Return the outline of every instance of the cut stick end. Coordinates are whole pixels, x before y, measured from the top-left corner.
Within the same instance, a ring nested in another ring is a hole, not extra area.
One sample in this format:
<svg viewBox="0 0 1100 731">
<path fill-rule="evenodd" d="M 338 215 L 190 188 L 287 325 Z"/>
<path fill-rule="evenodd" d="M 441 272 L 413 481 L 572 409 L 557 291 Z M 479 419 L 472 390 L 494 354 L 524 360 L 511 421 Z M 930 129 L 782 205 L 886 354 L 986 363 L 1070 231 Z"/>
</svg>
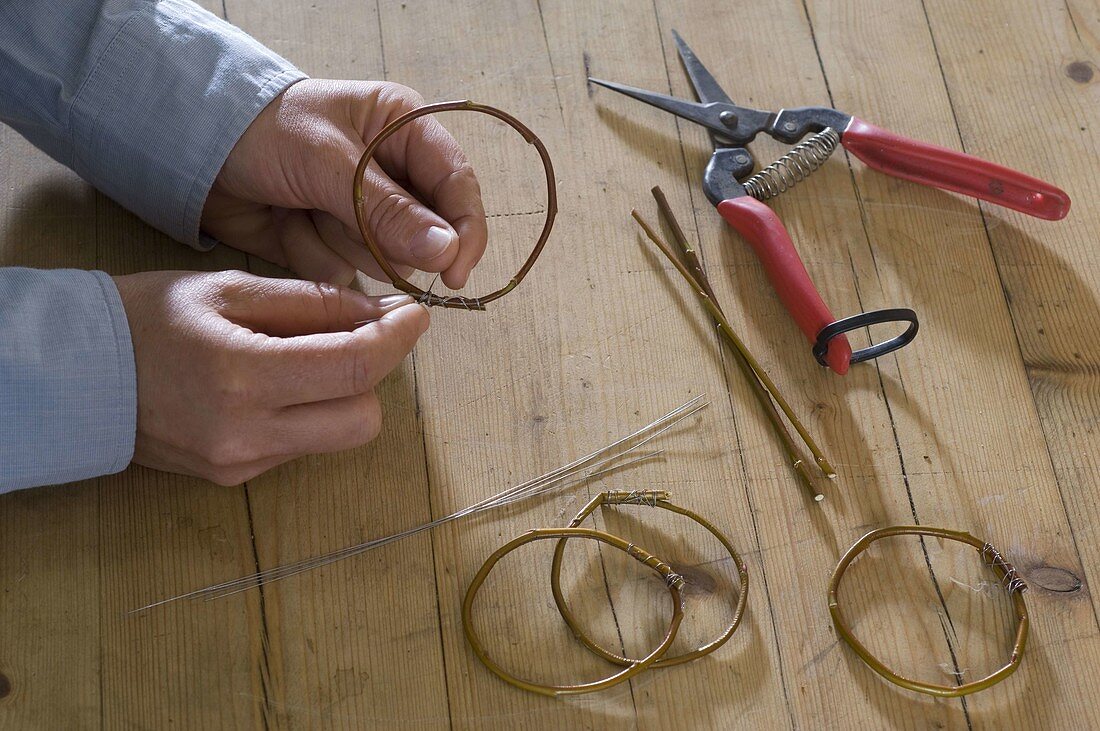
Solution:
<svg viewBox="0 0 1100 731">
<path fill-rule="evenodd" d="M 815 461 L 822 472 L 828 479 L 833 480 L 837 479 L 837 473 L 835 469 L 831 464 L 824 456 L 819 455 L 815 457 Z"/>
<path fill-rule="evenodd" d="M 814 501 L 818 503 L 820 503 L 824 501 L 825 496 L 819 493 L 814 496 Z"/>
</svg>

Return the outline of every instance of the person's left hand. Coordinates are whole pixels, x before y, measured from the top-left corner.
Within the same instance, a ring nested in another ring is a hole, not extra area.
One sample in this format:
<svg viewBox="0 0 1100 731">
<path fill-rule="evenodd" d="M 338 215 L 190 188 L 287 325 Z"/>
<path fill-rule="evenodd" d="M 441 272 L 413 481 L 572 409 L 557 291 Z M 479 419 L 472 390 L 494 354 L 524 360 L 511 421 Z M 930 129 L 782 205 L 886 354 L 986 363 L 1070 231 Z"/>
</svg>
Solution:
<svg viewBox="0 0 1100 731">
<path fill-rule="evenodd" d="M 290 269 L 304 278 L 338 284 L 350 284 L 357 269 L 379 279 L 386 280 L 359 235 L 352 200 L 352 182 L 358 161 L 368 142 L 381 128 L 401 114 L 423 104 L 423 99 L 408 87 L 382 82 L 306 80 L 293 84 L 263 110 L 232 149 L 210 192 L 202 216 L 201 229 L 224 243 Z M 440 273 L 445 286 L 461 288 L 486 249 L 487 229 L 478 180 L 455 139 L 430 115 L 410 122 L 381 145 L 365 176 L 365 211 L 371 231 L 388 260 L 405 277 L 411 269 Z"/>
</svg>

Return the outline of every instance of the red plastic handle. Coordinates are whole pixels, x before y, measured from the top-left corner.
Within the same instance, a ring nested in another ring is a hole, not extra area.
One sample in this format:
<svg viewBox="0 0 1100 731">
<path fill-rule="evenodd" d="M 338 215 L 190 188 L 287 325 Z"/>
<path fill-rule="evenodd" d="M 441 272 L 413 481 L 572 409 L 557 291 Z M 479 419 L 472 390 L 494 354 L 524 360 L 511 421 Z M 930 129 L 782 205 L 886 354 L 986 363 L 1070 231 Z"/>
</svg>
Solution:
<svg viewBox="0 0 1100 731">
<path fill-rule="evenodd" d="M 849 126 L 842 135 L 843 146 L 870 167 L 892 176 L 978 198 L 1043 219 L 1056 220 L 1064 218 L 1070 209 L 1070 199 L 1064 191 L 1050 184 L 1017 171 L 953 150 L 903 137 L 853 117 Z"/>
<path fill-rule="evenodd" d="M 747 196 L 722 201 L 717 208 L 722 217 L 749 242 L 763 265 L 773 287 L 796 323 L 811 343 L 815 342 L 819 331 L 836 320 L 825 304 L 813 284 L 806 269 L 781 221 L 771 209 L 756 199 Z M 836 373 L 843 375 L 848 371 L 852 352 L 846 336 L 840 335 L 830 341 L 826 361 Z"/>
</svg>

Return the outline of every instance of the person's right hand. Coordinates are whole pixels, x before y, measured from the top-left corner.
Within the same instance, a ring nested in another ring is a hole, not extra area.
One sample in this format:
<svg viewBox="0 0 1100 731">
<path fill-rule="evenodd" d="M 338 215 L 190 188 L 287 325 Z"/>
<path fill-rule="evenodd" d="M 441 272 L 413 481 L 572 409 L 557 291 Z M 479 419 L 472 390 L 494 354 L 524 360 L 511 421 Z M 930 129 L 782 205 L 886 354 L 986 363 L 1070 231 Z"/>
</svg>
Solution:
<svg viewBox="0 0 1100 731">
<path fill-rule="evenodd" d="M 410 88 L 388 82 L 304 79 L 287 88 L 260 113 L 233 147 L 207 196 L 202 216 L 202 230 L 227 244 L 290 269 L 308 280 L 350 284 L 357 269 L 381 281 L 389 281 L 362 241 L 352 199 L 352 183 L 359 158 L 377 132 L 404 113 L 424 104 L 424 99 Z M 414 269 L 437 273 L 446 287 L 461 289 L 486 248 L 488 230 L 478 179 L 457 141 L 432 115 L 414 120 L 383 143 L 364 175 L 364 219 L 390 263 L 405 277 Z"/>
<path fill-rule="evenodd" d="M 359 446 L 379 434 L 382 416 L 375 386 L 405 358 L 429 324 L 428 311 L 405 295 L 374 298 L 343 287 L 286 279 L 265 279 L 241 272 L 153 272 L 115 277 L 130 325 L 137 367 L 138 413 L 134 462 L 150 467 L 202 477 L 224 485 L 239 484 L 281 463 L 305 454 L 336 451 Z"/>
</svg>

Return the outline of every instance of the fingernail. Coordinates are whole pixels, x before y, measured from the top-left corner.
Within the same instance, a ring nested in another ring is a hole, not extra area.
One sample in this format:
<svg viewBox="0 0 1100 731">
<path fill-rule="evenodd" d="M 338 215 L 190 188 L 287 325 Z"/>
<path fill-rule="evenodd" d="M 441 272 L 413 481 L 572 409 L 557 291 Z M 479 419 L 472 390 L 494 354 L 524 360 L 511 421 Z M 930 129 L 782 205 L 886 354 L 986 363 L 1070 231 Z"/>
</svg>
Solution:
<svg viewBox="0 0 1100 731">
<path fill-rule="evenodd" d="M 415 234 L 410 244 L 410 251 L 416 258 L 426 261 L 433 259 L 442 254 L 451 244 L 455 237 L 454 232 L 437 226 L 432 226 Z"/>
<path fill-rule="evenodd" d="M 398 307 L 409 304 L 413 302 L 413 298 L 408 295 L 403 294 L 399 295 L 390 295 L 382 297 L 377 300 L 377 307 L 384 312 L 389 311 Z"/>
<path fill-rule="evenodd" d="M 410 300 L 405 306 L 414 305 L 423 310 L 425 317 L 419 319 L 421 328 L 419 334 L 423 334 L 428 328 L 430 324 L 430 310 L 422 304 Z M 387 321 L 392 321 L 409 316 L 411 313 L 408 311 L 397 312 L 403 309 L 399 307 L 387 312 L 379 319 Z"/>
</svg>

